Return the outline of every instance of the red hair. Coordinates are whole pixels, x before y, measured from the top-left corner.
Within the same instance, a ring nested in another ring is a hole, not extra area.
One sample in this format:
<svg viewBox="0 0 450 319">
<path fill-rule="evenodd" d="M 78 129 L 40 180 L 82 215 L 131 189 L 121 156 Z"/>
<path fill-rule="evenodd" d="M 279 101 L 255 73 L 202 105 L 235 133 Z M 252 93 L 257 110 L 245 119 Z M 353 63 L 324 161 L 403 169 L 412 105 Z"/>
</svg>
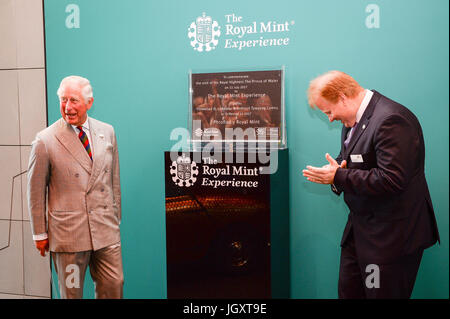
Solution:
<svg viewBox="0 0 450 319">
<path fill-rule="evenodd" d="M 307 92 L 309 105 L 313 108 L 315 107 L 315 101 L 319 95 L 334 104 L 338 102 L 340 97 L 342 94 L 349 98 L 354 98 L 364 89 L 349 75 L 340 71 L 330 71 L 316 78 L 311 81 Z"/>
</svg>

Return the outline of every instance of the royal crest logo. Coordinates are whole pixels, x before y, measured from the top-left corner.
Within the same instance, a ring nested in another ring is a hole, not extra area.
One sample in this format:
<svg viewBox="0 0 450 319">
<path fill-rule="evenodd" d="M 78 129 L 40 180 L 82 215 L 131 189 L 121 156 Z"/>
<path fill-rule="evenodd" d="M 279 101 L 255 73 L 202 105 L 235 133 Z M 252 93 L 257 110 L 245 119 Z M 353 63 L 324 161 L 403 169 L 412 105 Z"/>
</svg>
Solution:
<svg viewBox="0 0 450 319">
<path fill-rule="evenodd" d="M 201 128 L 197 128 L 194 132 L 195 136 L 201 137 L 203 134 L 203 130 Z"/>
<path fill-rule="evenodd" d="M 261 136 L 265 136 L 266 134 L 266 128 L 264 127 L 258 127 L 256 130 L 256 135 Z"/>
<path fill-rule="evenodd" d="M 199 52 L 206 51 L 210 51 L 215 48 L 218 44 L 218 38 L 221 34 L 220 27 L 217 22 L 218 21 L 213 21 L 211 17 L 203 13 L 203 15 L 197 18 L 195 22 L 192 22 L 188 30 L 188 36 L 191 40 L 190 44 L 195 50 Z"/>
<path fill-rule="evenodd" d="M 175 184 L 181 187 L 183 186 L 190 187 L 196 182 L 198 173 L 198 168 L 195 161 L 191 161 L 190 157 L 186 157 L 184 153 L 183 155 L 178 157 L 177 160 L 172 162 L 170 169 L 170 173 Z"/>
</svg>

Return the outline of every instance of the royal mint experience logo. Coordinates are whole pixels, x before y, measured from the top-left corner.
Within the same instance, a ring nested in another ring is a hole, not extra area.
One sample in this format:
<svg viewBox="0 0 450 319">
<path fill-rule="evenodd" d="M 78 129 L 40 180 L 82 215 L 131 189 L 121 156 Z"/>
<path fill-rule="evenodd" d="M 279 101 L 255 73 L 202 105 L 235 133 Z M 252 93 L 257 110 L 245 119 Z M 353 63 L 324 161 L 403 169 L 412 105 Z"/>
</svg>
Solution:
<svg viewBox="0 0 450 319">
<path fill-rule="evenodd" d="M 170 173 L 175 184 L 181 187 L 183 186 L 190 187 L 196 182 L 198 173 L 198 168 L 195 161 L 191 161 L 190 157 L 186 157 L 184 153 L 183 156 L 179 156 L 176 161 L 173 161 L 170 169 Z"/>
<path fill-rule="evenodd" d="M 275 20 L 263 21 L 251 21 L 247 22 L 243 17 L 233 13 L 224 15 L 224 29 L 221 30 L 220 24 L 204 13 L 192 23 L 188 29 L 188 36 L 191 40 L 190 44 L 197 52 L 210 51 L 216 48 L 219 43 L 218 39 L 222 32 L 225 31 L 223 42 L 223 49 L 235 49 L 239 51 L 249 48 L 262 47 L 278 47 L 288 46 L 290 42 L 289 34 L 296 21 L 284 21 L 280 22 Z"/>
<path fill-rule="evenodd" d="M 210 51 L 215 48 L 218 44 L 218 38 L 221 34 L 220 27 L 217 22 L 212 20 L 212 18 L 203 13 L 203 15 L 195 20 L 195 22 L 192 22 L 189 28 L 188 36 L 191 40 L 190 44 L 195 50 L 199 52 L 206 51 Z"/>
</svg>

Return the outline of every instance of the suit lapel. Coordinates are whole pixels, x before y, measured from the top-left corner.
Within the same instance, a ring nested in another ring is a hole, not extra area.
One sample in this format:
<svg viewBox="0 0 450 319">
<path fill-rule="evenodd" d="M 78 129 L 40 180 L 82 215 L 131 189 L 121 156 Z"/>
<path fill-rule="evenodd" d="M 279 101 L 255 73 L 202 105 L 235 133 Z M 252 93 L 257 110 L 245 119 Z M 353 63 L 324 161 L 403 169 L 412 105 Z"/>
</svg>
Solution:
<svg viewBox="0 0 450 319">
<path fill-rule="evenodd" d="M 65 120 L 61 118 L 59 128 L 55 135 L 56 137 L 67 150 L 84 169 L 89 173 L 91 173 L 92 167 L 92 162 L 86 150 L 83 146 L 80 140 L 70 124 L 68 124 Z"/>
<path fill-rule="evenodd" d="M 93 160 L 92 173 L 89 180 L 87 190 L 88 191 L 90 190 L 98 176 L 102 167 L 103 167 L 105 154 L 105 145 L 106 147 L 105 137 L 104 133 L 97 127 L 96 123 L 89 118 L 89 127 L 92 141 L 93 155 Z"/>
<path fill-rule="evenodd" d="M 356 131 L 353 134 L 347 148 L 345 150 L 345 156 L 342 158 L 348 160 L 349 155 L 364 132 L 367 128 L 369 124 L 370 119 L 374 111 L 376 105 L 378 101 L 381 96 L 378 92 L 374 90 L 374 93 L 360 121 L 356 127 Z"/>
<path fill-rule="evenodd" d="M 349 155 L 355 146 L 357 142 L 367 127 L 369 123 L 369 118 L 364 118 L 364 115 L 363 117 L 356 127 L 354 132 L 346 149 L 345 159 L 346 157 L 347 159 Z"/>
</svg>

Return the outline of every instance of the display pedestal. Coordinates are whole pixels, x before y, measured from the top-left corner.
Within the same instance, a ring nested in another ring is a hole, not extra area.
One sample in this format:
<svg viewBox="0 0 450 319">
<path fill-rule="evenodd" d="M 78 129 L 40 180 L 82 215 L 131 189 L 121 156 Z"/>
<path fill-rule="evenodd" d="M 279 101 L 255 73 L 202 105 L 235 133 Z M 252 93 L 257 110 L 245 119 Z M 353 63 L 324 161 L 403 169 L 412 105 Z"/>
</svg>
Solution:
<svg viewBox="0 0 450 319">
<path fill-rule="evenodd" d="M 278 150 L 270 153 L 270 164 L 273 174 L 262 174 L 269 171 L 269 158 L 257 153 L 223 153 L 212 155 L 206 155 L 199 152 L 183 153 L 165 153 L 166 193 L 167 297 L 173 298 L 289 298 L 289 195 L 288 150 Z"/>
</svg>

